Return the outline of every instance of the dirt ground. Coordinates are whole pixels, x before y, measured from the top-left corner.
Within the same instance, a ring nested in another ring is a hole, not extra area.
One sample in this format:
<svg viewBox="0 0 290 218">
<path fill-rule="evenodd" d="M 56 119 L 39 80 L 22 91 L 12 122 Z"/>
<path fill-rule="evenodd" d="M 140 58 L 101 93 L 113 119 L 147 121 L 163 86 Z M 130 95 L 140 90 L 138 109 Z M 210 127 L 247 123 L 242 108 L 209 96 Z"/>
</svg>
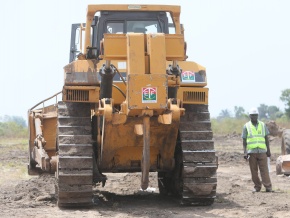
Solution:
<svg viewBox="0 0 290 218">
<path fill-rule="evenodd" d="M 20 145 L 10 146 L 0 144 L 0 161 L 1 165 L 0 194 L 0 217 L 113 217 L 180 217 L 184 218 L 189 217 L 264 217 L 280 217 L 290 217 L 290 177 L 286 176 L 277 176 L 275 170 L 275 162 L 280 150 L 281 139 L 272 137 L 270 144 L 272 149 L 271 166 L 270 176 L 272 181 L 274 193 L 267 193 L 263 190 L 259 193 L 252 193 L 253 185 L 250 176 L 250 171 L 247 162 L 243 159 L 242 150 L 242 143 L 239 135 L 230 135 L 228 136 L 217 136 L 214 138 L 218 158 L 219 157 L 217 196 L 213 205 L 200 207 L 195 206 L 191 207 L 180 206 L 174 197 L 161 197 L 158 193 L 157 178 L 155 173 L 150 174 L 150 188 L 145 192 L 139 191 L 140 183 L 140 174 L 136 173 L 116 174 L 107 174 L 108 180 L 104 188 L 96 187 L 94 195 L 95 207 L 84 209 L 59 209 L 56 205 L 56 200 L 54 196 L 54 177 L 50 175 L 33 176 L 21 175 L 25 173 L 24 168 L 27 162 L 27 156 L 26 149 L 20 149 Z"/>
</svg>

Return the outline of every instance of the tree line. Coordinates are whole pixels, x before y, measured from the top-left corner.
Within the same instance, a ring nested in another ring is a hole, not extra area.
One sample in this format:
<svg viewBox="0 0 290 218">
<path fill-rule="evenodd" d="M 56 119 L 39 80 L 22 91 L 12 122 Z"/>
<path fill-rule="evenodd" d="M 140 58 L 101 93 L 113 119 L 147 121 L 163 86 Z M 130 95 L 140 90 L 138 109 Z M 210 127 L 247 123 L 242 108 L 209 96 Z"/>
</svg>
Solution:
<svg viewBox="0 0 290 218">
<path fill-rule="evenodd" d="M 267 119 L 274 120 L 281 119 L 290 121 L 290 89 L 285 89 L 284 91 L 283 89 L 280 98 L 280 99 L 285 105 L 285 110 L 284 112 L 280 110 L 277 106 L 271 105 L 262 104 L 257 108 L 259 112 L 259 119 Z M 239 119 L 248 118 L 248 114 L 242 106 L 235 106 L 234 109 L 234 114 L 232 114 L 230 110 L 226 109 L 222 110 L 217 118 L 219 120 L 227 118 L 231 118 L 233 117 Z"/>
<path fill-rule="evenodd" d="M 6 115 L 4 116 L 0 116 L 0 137 L 5 138 L 18 138 L 27 137 L 28 135 L 28 130 L 26 122 L 22 117 L 18 116 L 10 116 Z"/>
</svg>

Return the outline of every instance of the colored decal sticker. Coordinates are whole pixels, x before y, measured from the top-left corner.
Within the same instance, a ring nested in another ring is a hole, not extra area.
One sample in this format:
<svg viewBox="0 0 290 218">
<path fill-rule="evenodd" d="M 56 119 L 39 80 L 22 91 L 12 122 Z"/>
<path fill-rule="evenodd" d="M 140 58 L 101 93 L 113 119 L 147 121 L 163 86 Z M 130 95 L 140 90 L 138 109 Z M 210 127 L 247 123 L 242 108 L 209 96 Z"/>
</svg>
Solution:
<svg viewBox="0 0 290 218">
<path fill-rule="evenodd" d="M 183 72 L 182 72 L 181 76 L 182 82 L 195 82 L 195 73 L 191 71 L 185 71 Z"/>
<path fill-rule="evenodd" d="M 157 87 L 145 87 L 147 88 L 142 88 L 142 103 L 157 103 Z"/>
</svg>

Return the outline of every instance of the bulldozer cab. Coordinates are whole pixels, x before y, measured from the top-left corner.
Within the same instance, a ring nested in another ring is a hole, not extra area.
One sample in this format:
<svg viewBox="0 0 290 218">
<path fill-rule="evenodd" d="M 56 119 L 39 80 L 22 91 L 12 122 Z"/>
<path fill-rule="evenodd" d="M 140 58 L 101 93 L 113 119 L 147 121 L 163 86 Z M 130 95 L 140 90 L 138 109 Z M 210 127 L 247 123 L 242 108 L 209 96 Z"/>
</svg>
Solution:
<svg viewBox="0 0 290 218">
<path fill-rule="evenodd" d="M 104 33 L 121 34 L 132 33 L 142 33 L 146 34 L 151 33 L 162 33 L 169 34 L 169 28 L 172 34 L 174 27 L 173 23 L 168 23 L 171 19 L 170 14 L 162 11 L 158 12 L 145 11 L 143 12 L 133 12 L 111 11 L 103 11 L 98 14 L 100 15 L 94 17 L 91 27 L 92 27 L 92 46 L 89 47 L 87 51 L 90 59 L 97 58 L 99 54 L 100 50 L 100 42 L 104 37 Z M 83 41 L 80 40 L 84 39 L 85 24 L 78 23 L 80 24 L 72 24 L 71 33 L 71 46 L 69 62 L 73 62 L 81 51 Z"/>
</svg>

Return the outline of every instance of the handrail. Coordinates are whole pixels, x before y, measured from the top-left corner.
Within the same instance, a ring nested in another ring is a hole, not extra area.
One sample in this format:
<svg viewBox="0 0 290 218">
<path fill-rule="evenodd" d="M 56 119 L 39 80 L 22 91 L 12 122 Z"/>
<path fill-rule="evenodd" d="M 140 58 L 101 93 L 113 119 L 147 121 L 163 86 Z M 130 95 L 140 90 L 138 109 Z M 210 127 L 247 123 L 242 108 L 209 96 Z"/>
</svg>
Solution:
<svg viewBox="0 0 290 218">
<path fill-rule="evenodd" d="M 28 110 L 32 110 L 36 107 L 48 100 L 53 99 L 51 98 L 55 97 L 61 93 L 63 92 L 61 91 L 48 98 L 38 103 Z"/>
</svg>

